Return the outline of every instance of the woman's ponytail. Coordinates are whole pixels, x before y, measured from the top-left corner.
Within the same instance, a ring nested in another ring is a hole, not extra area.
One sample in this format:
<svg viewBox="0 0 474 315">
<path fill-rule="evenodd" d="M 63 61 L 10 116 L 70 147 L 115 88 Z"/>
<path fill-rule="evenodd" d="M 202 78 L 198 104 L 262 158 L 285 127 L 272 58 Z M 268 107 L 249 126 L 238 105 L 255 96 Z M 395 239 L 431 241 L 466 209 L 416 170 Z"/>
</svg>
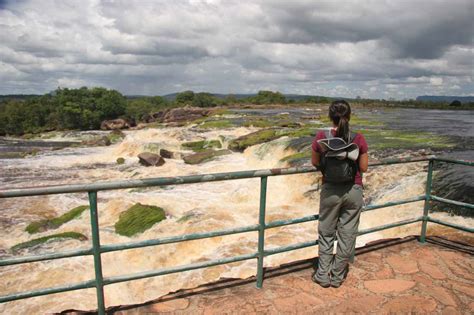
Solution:
<svg viewBox="0 0 474 315">
<path fill-rule="evenodd" d="M 349 122 L 347 118 L 345 117 L 340 117 L 336 134 L 336 136 L 343 139 L 347 142 L 348 142 L 349 136 Z"/>
<path fill-rule="evenodd" d="M 348 102 L 344 100 L 336 100 L 330 105 L 329 112 L 329 117 L 332 121 L 337 127 L 336 137 L 342 138 L 347 142 L 349 139 L 350 132 L 349 125 L 351 110 L 350 106 Z"/>
</svg>

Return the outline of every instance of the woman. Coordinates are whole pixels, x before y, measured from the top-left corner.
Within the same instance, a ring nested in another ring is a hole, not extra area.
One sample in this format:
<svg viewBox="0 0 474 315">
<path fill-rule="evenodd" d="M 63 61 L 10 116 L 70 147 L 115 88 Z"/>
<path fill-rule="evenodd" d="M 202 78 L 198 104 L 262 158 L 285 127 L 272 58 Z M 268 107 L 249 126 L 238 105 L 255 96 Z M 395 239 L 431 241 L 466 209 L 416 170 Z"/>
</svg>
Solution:
<svg viewBox="0 0 474 315">
<path fill-rule="evenodd" d="M 356 168 L 353 180 L 340 183 L 326 182 L 323 174 L 323 183 L 320 196 L 320 205 L 318 231 L 319 252 L 318 269 L 311 279 L 323 287 L 339 287 L 347 276 L 349 260 L 355 246 L 355 242 L 358 231 L 359 220 L 363 202 L 362 181 L 362 173 L 367 171 L 368 165 L 368 146 L 361 133 L 354 134 L 350 132 L 349 125 L 351 110 L 349 104 L 343 100 L 336 100 L 329 106 L 329 117 L 334 125 L 330 132 L 333 137 L 341 138 L 347 143 L 352 142 L 358 146 L 359 154 L 354 164 Z M 312 164 L 319 168 L 325 153 L 318 141 L 328 138 L 323 130 L 316 135 L 312 145 Z M 336 254 L 333 258 L 333 251 L 336 232 L 338 242 Z"/>
</svg>

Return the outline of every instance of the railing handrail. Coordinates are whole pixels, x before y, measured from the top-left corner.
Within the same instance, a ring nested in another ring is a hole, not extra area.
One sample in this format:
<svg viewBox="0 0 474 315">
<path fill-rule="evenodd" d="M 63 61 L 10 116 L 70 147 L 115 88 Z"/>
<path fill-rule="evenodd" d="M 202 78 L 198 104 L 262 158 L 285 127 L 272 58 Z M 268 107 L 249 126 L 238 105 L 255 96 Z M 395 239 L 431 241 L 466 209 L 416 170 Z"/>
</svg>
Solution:
<svg viewBox="0 0 474 315">
<path fill-rule="evenodd" d="M 90 255 L 94 255 L 95 279 L 71 285 L 55 287 L 0 296 L 0 303 L 32 297 L 74 290 L 96 287 L 99 314 L 105 314 L 103 286 L 110 284 L 162 275 L 257 258 L 257 287 L 261 288 L 263 279 L 263 261 L 264 257 L 284 252 L 313 246 L 318 244 L 317 240 L 264 250 L 264 233 L 266 229 L 300 223 L 318 220 L 320 216 L 316 215 L 293 219 L 265 222 L 267 178 L 272 176 L 311 173 L 318 170 L 313 167 L 289 168 L 269 169 L 187 176 L 152 178 L 146 179 L 104 182 L 88 184 L 77 184 L 35 187 L 5 190 L 0 190 L 0 198 L 7 198 L 67 193 L 88 192 L 90 205 L 92 237 L 92 248 L 51 254 L 18 257 L 0 260 L 0 266 L 19 264 L 48 260 Z M 253 178 L 261 177 L 260 186 L 260 199 L 259 224 L 218 231 L 199 233 L 128 243 L 105 245 L 100 245 L 97 206 L 97 191 L 143 187 L 173 185 Z M 251 231 L 258 231 L 258 252 L 233 257 L 229 257 L 181 266 L 143 272 L 106 278 L 102 276 L 101 253 L 153 246 L 191 240 L 241 233 L 246 233 Z M 407 199 L 389 202 L 382 204 L 365 206 L 362 211 L 366 211 L 425 200 L 423 216 L 391 223 L 359 231 L 358 235 L 370 233 L 422 221 L 420 243 L 425 241 L 427 223 L 430 222 L 473 233 L 474 229 L 431 218 L 428 214 L 431 200 L 474 209 L 474 205 L 431 195 L 431 185 L 434 161 L 446 162 L 470 166 L 474 166 L 474 161 L 458 160 L 429 156 L 420 158 L 389 159 L 370 164 L 370 167 L 405 163 L 429 161 L 428 173 L 425 194 Z"/>
</svg>

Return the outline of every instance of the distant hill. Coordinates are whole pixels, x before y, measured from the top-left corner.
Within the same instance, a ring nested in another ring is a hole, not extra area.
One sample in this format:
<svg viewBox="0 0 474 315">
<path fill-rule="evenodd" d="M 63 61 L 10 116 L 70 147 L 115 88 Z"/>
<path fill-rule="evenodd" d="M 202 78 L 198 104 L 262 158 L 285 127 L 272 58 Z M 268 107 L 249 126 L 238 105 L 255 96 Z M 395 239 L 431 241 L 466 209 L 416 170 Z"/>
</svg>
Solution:
<svg viewBox="0 0 474 315">
<path fill-rule="evenodd" d="M 424 96 L 419 96 L 415 99 L 418 101 L 442 102 L 447 102 L 449 103 L 455 100 L 457 100 L 461 102 L 461 103 L 465 103 L 474 102 L 474 96 L 432 96 L 426 95 Z"/>
<path fill-rule="evenodd" d="M 0 102 L 7 100 L 24 100 L 30 98 L 41 96 L 43 95 L 35 94 L 10 94 L 8 95 L 0 95 Z"/>
<path fill-rule="evenodd" d="M 241 94 L 235 94 L 231 93 L 227 94 L 213 93 L 209 93 L 213 96 L 223 99 L 231 95 L 235 97 L 237 99 L 243 99 L 251 97 L 257 96 L 257 93 Z M 332 97 L 328 97 L 313 95 L 309 95 L 289 94 L 283 94 L 286 98 L 288 100 L 300 101 L 311 97 L 332 99 Z M 173 101 L 175 100 L 178 93 L 174 93 L 165 95 L 161 96 L 163 97 L 169 101 Z M 130 98 L 135 96 L 126 96 Z"/>
</svg>

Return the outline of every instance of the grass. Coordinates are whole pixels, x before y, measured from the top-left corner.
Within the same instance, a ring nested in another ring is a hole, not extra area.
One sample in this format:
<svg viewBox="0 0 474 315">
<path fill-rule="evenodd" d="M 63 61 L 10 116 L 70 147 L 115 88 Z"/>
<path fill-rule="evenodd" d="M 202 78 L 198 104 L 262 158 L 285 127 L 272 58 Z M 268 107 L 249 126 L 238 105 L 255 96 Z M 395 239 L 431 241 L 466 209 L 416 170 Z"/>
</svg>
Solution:
<svg viewBox="0 0 474 315">
<path fill-rule="evenodd" d="M 82 205 L 72 209 L 64 214 L 60 216 L 55 218 L 42 220 L 33 222 L 28 225 L 25 230 L 26 231 L 31 234 L 42 232 L 53 229 L 57 229 L 62 225 L 80 216 L 85 210 L 90 207 L 86 205 Z"/>
<path fill-rule="evenodd" d="M 11 247 L 12 252 L 17 252 L 20 250 L 33 247 L 38 245 L 43 244 L 51 240 L 55 240 L 57 241 L 65 239 L 75 239 L 83 241 L 88 239 L 87 238 L 86 236 L 80 233 L 74 232 L 63 232 L 65 233 L 60 233 L 42 237 L 31 240 L 26 242 L 20 243 Z"/>
<path fill-rule="evenodd" d="M 349 123 L 351 126 L 371 126 L 375 127 L 379 126 L 379 127 L 383 126 L 383 123 L 378 121 L 365 119 L 361 118 L 355 114 L 351 114 L 350 120 Z M 328 125 L 332 125 L 332 122 L 328 116 L 323 115 L 319 120 L 325 124 Z"/>
<path fill-rule="evenodd" d="M 222 146 L 221 142 L 218 140 L 200 140 L 202 141 L 187 142 L 183 143 L 182 146 L 183 147 L 187 149 L 193 150 L 195 152 L 199 152 L 203 151 L 207 149 L 215 148 L 219 148 L 219 150 Z"/>
<path fill-rule="evenodd" d="M 284 135 L 289 137 L 296 138 L 308 136 L 315 136 L 317 131 L 317 129 L 315 128 L 308 127 L 305 127 L 294 130 L 285 132 L 285 134 Z"/>
<path fill-rule="evenodd" d="M 121 235 L 130 237 L 143 232 L 151 228 L 155 224 L 167 218 L 163 209 L 159 207 L 150 205 L 145 205 L 137 203 L 131 207 L 127 210 L 121 213 L 119 219 L 115 224 L 115 232 Z"/>
</svg>

